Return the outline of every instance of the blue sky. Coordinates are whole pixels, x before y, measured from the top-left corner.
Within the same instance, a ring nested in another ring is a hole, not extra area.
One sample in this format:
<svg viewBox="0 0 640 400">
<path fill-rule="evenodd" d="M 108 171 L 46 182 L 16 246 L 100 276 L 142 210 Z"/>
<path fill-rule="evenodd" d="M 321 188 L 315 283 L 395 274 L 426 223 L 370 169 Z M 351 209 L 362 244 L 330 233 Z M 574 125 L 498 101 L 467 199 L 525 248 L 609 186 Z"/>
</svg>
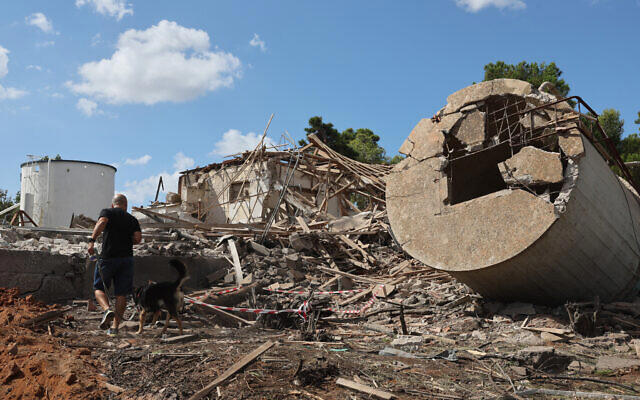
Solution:
<svg viewBox="0 0 640 400">
<path fill-rule="evenodd" d="M 443 106 L 449 94 L 483 78 L 483 65 L 497 60 L 557 62 L 574 94 L 580 95 L 598 111 L 612 107 L 620 110 L 625 121 L 625 134 L 639 131 L 633 122 L 640 107 L 636 98 L 640 90 L 638 49 L 640 4 L 637 0 L 539 0 L 299 1 L 248 1 L 37 0 L 31 1 L 3 1 L 0 6 L 0 145 L 0 187 L 14 194 L 19 188 L 19 167 L 29 153 L 117 164 L 116 189 L 127 193 L 136 205 L 153 197 L 159 174 L 173 185 L 180 169 L 222 160 L 223 155 L 253 144 L 273 112 L 275 116 L 269 132 L 275 143 L 285 130 L 296 139 L 304 137 L 304 129 L 310 116 L 319 115 L 339 128 L 369 128 L 381 136 L 381 145 L 393 156 L 414 125 Z"/>
</svg>

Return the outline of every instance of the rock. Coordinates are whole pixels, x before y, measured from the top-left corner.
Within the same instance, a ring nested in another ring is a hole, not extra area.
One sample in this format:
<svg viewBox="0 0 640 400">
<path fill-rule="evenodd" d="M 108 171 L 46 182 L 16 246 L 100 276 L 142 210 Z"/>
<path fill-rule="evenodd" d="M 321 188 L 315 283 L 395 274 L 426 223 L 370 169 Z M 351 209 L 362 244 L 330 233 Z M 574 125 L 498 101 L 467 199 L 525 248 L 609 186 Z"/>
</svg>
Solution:
<svg viewBox="0 0 640 400">
<path fill-rule="evenodd" d="M 502 163 L 498 164 L 500 171 L 505 182 L 509 185 L 516 185 L 520 184 L 529 185 L 544 185 L 563 181 L 563 170 L 559 153 L 545 151 L 532 146 L 526 146 L 513 156 Z"/>
<path fill-rule="evenodd" d="M 39 242 L 45 244 L 53 244 L 54 242 L 54 240 L 50 238 L 43 236 L 39 238 Z"/>
<path fill-rule="evenodd" d="M 613 371 L 621 369 L 630 368 L 634 368 L 640 366 L 640 360 L 636 359 L 630 359 L 613 356 L 602 356 L 597 359 L 596 365 L 596 370 L 609 370 Z"/>
<path fill-rule="evenodd" d="M 384 356 L 391 356 L 407 358 L 417 358 L 415 355 L 401 350 L 386 346 L 383 350 L 380 350 L 378 354 Z"/>
<path fill-rule="evenodd" d="M 65 239 L 59 238 L 55 238 L 57 239 L 53 239 L 53 243 L 56 245 L 61 246 L 65 246 L 69 245 L 69 241 Z"/>
<path fill-rule="evenodd" d="M 294 233 L 289 236 L 289 242 L 291 247 L 297 251 L 312 250 L 314 247 L 313 241 L 303 234 L 298 233 Z"/>
<path fill-rule="evenodd" d="M 255 252 L 261 255 L 265 256 L 269 256 L 271 255 L 271 251 L 269 249 L 262 245 L 251 240 L 248 243 L 250 248 Z"/>
<path fill-rule="evenodd" d="M 571 356 L 556 353 L 554 347 L 544 346 L 532 346 L 521 350 L 518 353 L 519 356 L 523 357 L 532 365 L 534 369 L 538 369 L 543 371 L 559 373 L 565 371 L 573 359 Z"/>
<path fill-rule="evenodd" d="M 417 345 L 423 343 L 424 339 L 422 336 L 403 335 L 399 335 L 397 338 L 392 341 L 391 345 L 394 346 Z"/>
</svg>

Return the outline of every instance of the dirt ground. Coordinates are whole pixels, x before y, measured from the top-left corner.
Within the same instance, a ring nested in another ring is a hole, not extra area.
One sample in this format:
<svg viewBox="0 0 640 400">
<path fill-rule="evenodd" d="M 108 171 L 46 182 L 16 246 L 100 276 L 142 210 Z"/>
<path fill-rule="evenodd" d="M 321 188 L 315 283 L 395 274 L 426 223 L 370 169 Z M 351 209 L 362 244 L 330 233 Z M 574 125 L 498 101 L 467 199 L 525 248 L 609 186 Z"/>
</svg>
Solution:
<svg viewBox="0 0 640 400">
<path fill-rule="evenodd" d="M 185 313 L 185 335 L 196 335 L 178 343 L 165 343 L 160 335 L 161 327 L 147 326 L 142 335 L 135 335 L 136 322 L 125 322 L 118 337 L 109 337 L 97 327 L 102 313 L 87 311 L 87 303 L 78 303 L 62 317 L 46 323 L 21 328 L 20 323 L 53 308 L 17 296 L 16 290 L 1 290 L 0 339 L 3 343 L 0 399 L 187 399 L 244 356 L 269 340 L 277 344 L 210 393 L 209 399 L 365 399 L 374 397 L 336 385 L 339 376 L 390 393 L 399 399 L 462 399 L 531 398 L 514 394 L 525 389 L 542 388 L 640 396 L 640 366 L 631 337 L 623 332 L 609 332 L 593 338 L 584 338 L 570 334 L 561 340 L 542 340 L 538 329 L 564 329 L 568 323 L 553 313 L 513 318 L 503 315 L 470 315 L 468 306 L 462 305 L 452 310 L 441 307 L 413 313 L 408 309 L 406 320 L 409 329 L 420 341 L 403 345 L 392 341 L 399 336 L 392 332 L 382 333 L 372 329 L 401 329 L 396 313 L 379 312 L 376 320 L 339 319 L 334 316 L 319 320 L 316 332 L 310 335 L 293 328 L 277 330 L 257 327 L 225 327 L 214 318 L 198 314 L 189 306 Z M 623 368 L 599 369 L 595 366 L 603 356 L 630 361 Z M 387 347 L 406 352 L 393 355 L 379 355 Z M 178 330 L 170 327 L 164 339 L 178 336 Z M 533 398 L 562 398 L 566 397 L 539 395 Z"/>
</svg>

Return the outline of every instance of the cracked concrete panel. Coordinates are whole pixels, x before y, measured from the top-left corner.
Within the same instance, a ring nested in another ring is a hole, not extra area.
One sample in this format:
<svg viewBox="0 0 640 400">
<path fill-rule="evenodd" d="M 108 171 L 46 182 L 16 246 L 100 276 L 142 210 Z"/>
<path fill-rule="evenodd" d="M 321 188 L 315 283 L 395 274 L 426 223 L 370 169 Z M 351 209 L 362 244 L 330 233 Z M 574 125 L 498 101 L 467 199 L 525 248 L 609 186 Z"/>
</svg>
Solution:
<svg viewBox="0 0 640 400">
<path fill-rule="evenodd" d="M 558 142 L 560 147 L 566 156 L 575 159 L 582 157 L 585 153 L 582 135 L 578 129 L 574 128 L 566 131 L 562 133 L 558 134 Z"/>
<path fill-rule="evenodd" d="M 504 181 L 509 185 L 523 184 L 524 185 L 545 185 L 562 182 L 563 178 L 563 169 L 559 153 L 545 151 L 532 146 L 526 146 L 513 156 L 502 163 L 498 165 Z"/>
<path fill-rule="evenodd" d="M 389 218 L 393 223 L 393 232 L 402 246 L 409 254 L 430 266 L 447 271 L 470 271 L 490 266 L 514 257 L 532 244 L 555 222 L 556 218 L 553 204 L 522 190 L 511 190 L 507 189 L 451 206 L 442 206 L 426 196 L 416 196 L 388 199 Z"/>
<path fill-rule="evenodd" d="M 474 150 L 477 146 L 481 146 L 485 139 L 485 113 L 477 110 L 466 114 L 459 124 L 455 134 L 456 138 L 469 147 L 469 150 Z"/>
<path fill-rule="evenodd" d="M 534 89 L 532 85 L 523 81 L 511 79 L 497 79 L 490 81 L 482 82 L 462 89 L 450 95 L 447 99 L 447 106 L 444 113 L 454 112 L 458 111 L 465 106 L 469 104 L 481 101 L 491 96 L 496 95 L 512 94 L 524 96 L 532 93 Z"/>
<path fill-rule="evenodd" d="M 401 154 L 409 155 L 413 152 L 415 144 L 420 142 L 424 140 L 428 140 L 428 134 L 435 124 L 433 122 L 430 118 L 424 118 L 417 124 L 411 132 L 409 136 L 405 141 L 399 150 Z M 439 151 L 442 152 L 442 146 L 440 146 Z M 438 149 L 434 149 L 434 152 L 437 153 Z M 429 153 L 428 151 L 425 152 Z"/>
</svg>

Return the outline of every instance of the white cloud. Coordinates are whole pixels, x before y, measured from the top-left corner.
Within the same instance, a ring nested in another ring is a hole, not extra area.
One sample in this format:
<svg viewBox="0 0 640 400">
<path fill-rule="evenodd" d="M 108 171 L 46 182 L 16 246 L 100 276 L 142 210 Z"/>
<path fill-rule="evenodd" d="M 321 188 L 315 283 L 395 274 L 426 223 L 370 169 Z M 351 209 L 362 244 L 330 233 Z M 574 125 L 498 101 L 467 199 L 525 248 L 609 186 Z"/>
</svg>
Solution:
<svg viewBox="0 0 640 400">
<path fill-rule="evenodd" d="M 53 26 L 51 20 L 46 17 L 43 13 L 39 12 L 34 13 L 27 17 L 25 17 L 25 21 L 28 25 L 35 26 L 41 30 L 45 33 L 54 33 Z"/>
<path fill-rule="evenodd" d="M 0 47 L 0 78 L 2 78 L 8 74 L 8 65 L 9 59 L 8 55 L 9 51 L 1 46 Z"/>
<path fill-rule="evenodd" d="M 257 33 L 254 33 L 254 34 L 253 38 L 249 42 L 251 46 L 255 47 L 259 47 L 262 52 L 265 52 L 267 48 L 266 47 L 266 43 L 261 39 Z"/>
<path fill-rule="evenodd" d="M 53 98 L 59 99 L 64 98 L 64 95 L 58 92 L 54 92 L 49 95 L 49 96 Z"/>
<path fill-rule="evenodd" d="M 193 167 L 194 163 L 195 163 L 194 159 L 189 157 L 185 155 L 181 152 L 178 152 L 174 157 L 174 168 L 179 171 L 185 170 L 190 168 Z"/>
<path fill-rule="evenodd" d="M 8 87 L 4 87 L 0 84 L 0 100 L 9 99 L 16 99 L 25 96 L 28 92 L 16 88 Z M 5 77 L 9 71 L 8 66 L 9 58 L 8 56 L 9 52 L 5 47 L 0 46 L 0 78 Z"/>
<path fill-rule="evenodd" d="M 175 171 L 171 173 L 164 171 L 158 174 L 139 180 L 127 181 L 124 185 L 124 189 L 120 191 L 127 196 L 130 204 L 137 205 L 142 205 L 146 202 L 153 200 L 155 195 L 160 177 L 162 176 L 165 192 L 177 192 L 178 186 L 178 180 L 180 175 L 180 171 L 194 166 L 194 160 L 180 152 L 174 155 L 174 165 Z"/>
<path fill-rule="evenodd" d="M 522 9 L 526 8 L 526 3 L 522 0 L 455 0 L 458 7 L 464 8 L 466 11 L 474 13 L 479 11 L 484 8 L 492 6 L 501 9 L 509 8 L 512 9 Z"/>
<path fill-rule="evenodd" d="M 42 71 L 42 67 L 38 65 L 29 65 L 25 68 L 28 70 L 33 70 Z"/>
<path fill-rule="evenodd" d="M 166 192 L 170 191 L 177 192 L 177 188 L 178 180 L 180 175 L 179 171 L 171 173 L 164 171 L 156 175 L 150 176 L 144 179 L 125 182 L 124 189 L 120 191 L 127 196 L 130 205 L 144 205 L 145 202 L 153 200 L 155 195 L 160 177 L 162 177 L 164 186 Z"/>
<path fill-rule="evenodd" d="M 82 112 L 86 116 L 90 117 L 97 114 L 101 114 L 103 112 L 98 109 L 98 104 L 95 102 L 85 98 L 80 98 L 76 104 L 76 108 Z"/>
<path fill-rule="evenodd" d="M 92 37 L 91 42 L 91 46 L 96 46 L 101 43 L 102 43 L 101 35 L 102 34 L 98 33 Z"/>
<path fill-rule="evenodd" d="M 225 156 L 234 154 L 249 150 L 253 150 L 259 143 L 261 136 L 253 132 L 248 133 L 243 135 L 239 130 L 231 129 L 224 133 L 222 139 L 214 144 L 214 149 L 208 154 L 214 156 Z M 264 143 L 268 146 L 276 144 L 270 137 L 265 137 Z"/>
<path fill-rule="evenodd" d="M 84 64 L 80 67 L 78 72 L 82 78 L 81 82 L 68 82 L 67 84 L 74 92 L 116 104 L 141 103 L 149 105 L 161 102 L 182 102 L 196 98 L 219 88 L 232 86 L 234 79 L 240 76 L 241 61 L 230 53 L 210 51 L 209 35 L 204 31 L 182 27 L 174 22 L 164 20 L 146 30 L 129 30 L 120 35 L 115 52 L 110 58 Z"/>
<path fill-rule="evenodd" d="M 125 165 L 146 165 L 152 158 L 151 156 L 147 154 L 136 159 L 132 159 L 128 158 L 125 161 Z"/>
<path fill-rule="evenodd" d="M 132 4 L 127 4 L 125 0 L 76 0 L 75 4 L 77 7 L 81 7 L 85 5 L 91 5 L 96 13 L 104 15 L 114 17 L 118 20 L 120 20 L 127 15 L 133 15 L 133 11 Z"/>
</svg>

